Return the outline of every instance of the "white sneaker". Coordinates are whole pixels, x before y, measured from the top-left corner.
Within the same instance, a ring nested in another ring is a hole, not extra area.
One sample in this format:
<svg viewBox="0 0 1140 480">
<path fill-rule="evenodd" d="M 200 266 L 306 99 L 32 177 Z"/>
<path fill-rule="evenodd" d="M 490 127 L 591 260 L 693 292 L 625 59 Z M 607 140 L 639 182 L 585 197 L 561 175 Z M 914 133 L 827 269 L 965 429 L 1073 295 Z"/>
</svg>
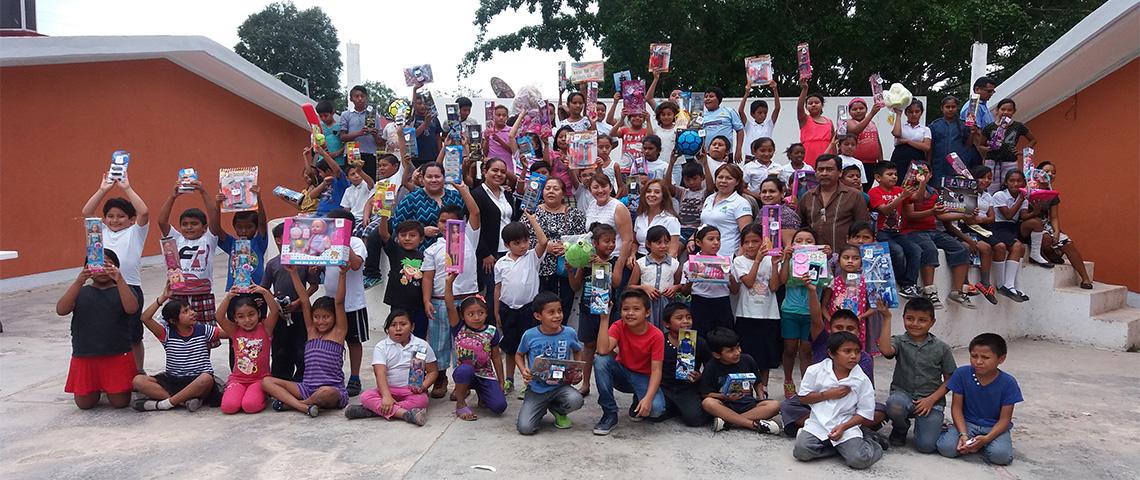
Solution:
<svg viewBox="0 0 1140 480">
<path fill-rule="evenodd" d="M 932 286 L 923 287 L 923 293 L 929 300 L 932 304 L 936 311 L 945 308 L 939 298 L 938 292 L 936 287 Z"/>
<path fill-rule="evenodd" d="M 776 420 L 766 420 L 762 419 L 760 420 L 755 420 L 754 425 L 758 433 L 767 434 L 778 435 L 782 433 L 782 427 Z"/>
<path fill-rule="evenodd" d="M 724 420 L 718 417 L 714 417 L 712 427 L 712 432 L 719 432 L 725 430 L 725 424 Z"/>
<path fill-rule="evenodd" d="M 958 291 L 952 291 L 948 296 L 948 301 L 954 302 L 967 309 L 975 309 L 976 307 L 972 302 L 972 300 L 965 293 Z"/>
</svg>

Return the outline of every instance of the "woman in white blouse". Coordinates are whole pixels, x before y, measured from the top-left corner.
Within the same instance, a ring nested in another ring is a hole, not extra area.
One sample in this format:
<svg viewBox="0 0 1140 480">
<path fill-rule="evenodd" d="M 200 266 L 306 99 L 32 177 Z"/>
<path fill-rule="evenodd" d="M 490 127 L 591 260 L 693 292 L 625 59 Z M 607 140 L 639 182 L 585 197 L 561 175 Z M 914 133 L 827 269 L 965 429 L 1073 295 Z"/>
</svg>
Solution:
<svg viewBox="0 0 1140 480">
<path fill-rule="evenodd" d="M 740 230 L 753 221 L 753 212 L 750 204 L 741 194 L 743 187 L 743 172 L 736 164 L 724 164 L 717 169 L 714 175 L 715 192 L 705 199 L 701 214 L 701 220 L 703 224 L 714 226 L 718 229 L 721 235 L 721 242 L 718 255 L 732 258 L 737 252 L 740 242 Z"/>
<path fill-rule="evenodd" d="M 654 226 L 661 225 L 668 230 L 670 237 L 669 255 L 674 258 L 678 258 L 681 246 L 680 239 L 680 223 L 674 209 L 673 201 L 664 179 L 658 178 L 648 182 L 643 189 L 634 221 L 635 240 L 637 247 L 637 258 L 647 255 L 646 237 L 648 230 Z"/>
</svg>

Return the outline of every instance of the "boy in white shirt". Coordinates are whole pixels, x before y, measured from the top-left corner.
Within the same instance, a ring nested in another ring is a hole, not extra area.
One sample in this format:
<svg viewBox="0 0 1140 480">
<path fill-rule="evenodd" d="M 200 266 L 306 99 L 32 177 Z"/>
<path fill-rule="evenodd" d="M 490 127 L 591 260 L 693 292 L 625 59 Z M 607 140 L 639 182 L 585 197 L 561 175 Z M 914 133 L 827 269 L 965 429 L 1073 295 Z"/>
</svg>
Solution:
<svg viewBox="0 0 1140 480">
<path fill-rule="evenodd" d="M 369 340 L 369 322 L 364 293 L 364 264 L 368 254 L 364 241 L 353 235 L 350 239 L 349 259 L 346 265 L 350 268 L 345 274 L 345 312 L 348 323 L 348 331 L 344 340 L 349 353 L 350 377 L 347 383 L 347 390 L 350 397 L 361 394 L 360 370 L 362 359 L 362 343 Z M 336 297 L 340 273 L 340 266 L 328 266 L 325 271 L 324 284 L 326 295 Z M 340 218 L 353 221 L 352 213 L 342 207 L 329 212 L 326 217 L 332 219 Z"/>
<path fill-rule="evenodd" d="M 869 180 L 867 176 L 863 162 L 855 158 L 853 155 L 857 146 L 857 136 L 851 135 L 838 137 L 838 149 L 842 164 L 842 169 L 846 169 L 851 166 L 858 167 L 860 178 L 859 182 L 863 185 L 863 188 L 869 188 L 868 184 Z"/>
<path fill-rule="evenodd" d="M 507 357 L 505 361 L 505 380 L 511 386 L 516 365 L 514 359 L 523 333 L 533 326 L 534 318 L 530 309 L 531 303 L 538 292 L 540 264 L 548 243 L 547 238 L 533 213 L 527 211 L 525 215 L 533 230 L 537 241 L 534 249 L 529 249 L 529 230 L 520 222 L 513 222 L 503 227 L 501 236 L 509 251 L 494 264 L 495 287 L 493 303 L 498 327 L 504 334 L 499 348 Z M 519 393 L 526 392 L 524 387 Z"/>
<path fill-rule="evenodd" d="M 883 452 L 881 445 L 864 433 L 861 427 L 870 424 L 874 416 L 874 389 L 871 382 L 858 365 L 861 349 L 858 337 L 848 332 L 840 332 L 830 335 L 827 345 L 830 357 L 808 368 L 802 380 L 798 394 L 800 401 L 811 406 L 811 415 L 797 435 L 793 455 L 798 461 L 807 461 L 839 454 L 851 469 L 866 469 L 881 459 Z"/>
<path fill-rule="evenodd" d="M 362 223 L 365 208 L 371 197 L 374 180 L 360 167 L 351 167 L 348 171 L 348 178 L 350 185 L 345 191 L 341 200 L 340 206 L 348 210 L 353 214 L 354 220 L 354 225 L 358 225 Z"/>
<path fill-rule="evenodd" d="M 177 254 L 185 281 L 177 288 L 172 289 L 170 298 L 184 301 L 196 312 L 198 321 L 215 325 L 215 300 L 212 291 L 213 262 L 218 243 L 218 236 L 221 232 L 219 221 L 220 214 L 215 203 L 211 201 L 206 191 L 200 181 L 194 180 L 184 184 L 179 182 L 164 204 L 157 220 L 160 231 L 163 235 L 173 237 L 177 246 Z M 196 191 L 201 195 L 206 212 L 197 208 L 187 209 L 180 215 L 178 229 L 172 229 L 168 221 L 177 196 Z M 221 343 L 217 339 L 211 342 L 211 349 Z"/>
</svg>

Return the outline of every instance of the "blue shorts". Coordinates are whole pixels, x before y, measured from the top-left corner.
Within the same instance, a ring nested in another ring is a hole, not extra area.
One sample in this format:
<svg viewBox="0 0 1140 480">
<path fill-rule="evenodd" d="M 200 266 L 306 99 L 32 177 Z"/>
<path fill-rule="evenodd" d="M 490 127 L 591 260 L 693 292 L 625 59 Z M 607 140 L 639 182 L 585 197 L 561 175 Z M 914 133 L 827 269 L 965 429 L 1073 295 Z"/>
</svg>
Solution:
<svg viewBox="0 0 1140 480">
<path fill-rule="evenodd" d="M 795 340 L 810 341 L 811 321 L 810 315 L 787 312 L 781 312 L 781 336 L 786 340 Z"/>
</svg>

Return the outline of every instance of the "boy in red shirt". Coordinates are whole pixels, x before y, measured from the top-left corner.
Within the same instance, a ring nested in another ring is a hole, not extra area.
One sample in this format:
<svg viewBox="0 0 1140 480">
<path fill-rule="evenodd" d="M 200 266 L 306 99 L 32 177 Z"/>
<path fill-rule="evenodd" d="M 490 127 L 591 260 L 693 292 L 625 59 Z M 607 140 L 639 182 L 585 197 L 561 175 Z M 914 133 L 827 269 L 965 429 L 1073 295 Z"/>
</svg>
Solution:
<svg viewBox="0 0 1140 480">
<path fill-rule="evenodd" d="M 964 289 L 970 263 L 969 252 L 957 239 L 948 233 L 937 229 L 936 225 L 937 221 L 955 221 L 960 215 L 948 214 L 944 205 L 937 202 L 938 191 L 925 185 L 926 179 L 921 177 L 918 188 L 923 194 L 919 197 L 906 202 L 902 205 L 903 221 L 901 231 L 910 240 L 921 248 L 920 272 L 924 285 L 922 294 L 930 300 L 936 309 L 943 308 L 938 296 L 937 288 L 934 284 L 934 271 L 939 264 L 938 249 L 943 250 L 948 264 L 951 268 L 951 287 L 959 287 L 949 293 L 948 299 L 967 309 L 976 309 Z"/>
<path fill-rule="evenodd" d="M 923 296 L 917 285 L 922 251 L 920 247 L 900 232 L 902 204 L 910 201 L 915 192 L 911 190 L 905 190 L 898 186 L 898 167 L 890 163 L 881 163 L 879 169 L 874 176 L 878 185 L 868 190 L 870 209 L 877 214 L 876 229 L 876 241 L 888 243 L 895 275 L 899 285 L 899 295 L 909 299 Z"/>
<path fill-rule="evenodd" d="M 650 298 L 645 292 L 638 290 L 628 290 L 621 297 L 621 321 L 609 326 L 609 315 L 602 313 L 597 340 L 596 354 L 593 364 L 593 372 L 599 392 L 598 404 L 603 408 L 603 415 L 592 431 L 596 435 L 607 435 L 618 423 L 618 407 L 613 394 L 614 389 L 635 395 L 629 412 L 630 420 L 639 421 L 645 417 L 658 418 L 664 413 L 666 406 L 664 395 L 660 388 L 664 355 L 664 335 L 659 329 L 648 322 L 650 310 Z"/>
</svg>

